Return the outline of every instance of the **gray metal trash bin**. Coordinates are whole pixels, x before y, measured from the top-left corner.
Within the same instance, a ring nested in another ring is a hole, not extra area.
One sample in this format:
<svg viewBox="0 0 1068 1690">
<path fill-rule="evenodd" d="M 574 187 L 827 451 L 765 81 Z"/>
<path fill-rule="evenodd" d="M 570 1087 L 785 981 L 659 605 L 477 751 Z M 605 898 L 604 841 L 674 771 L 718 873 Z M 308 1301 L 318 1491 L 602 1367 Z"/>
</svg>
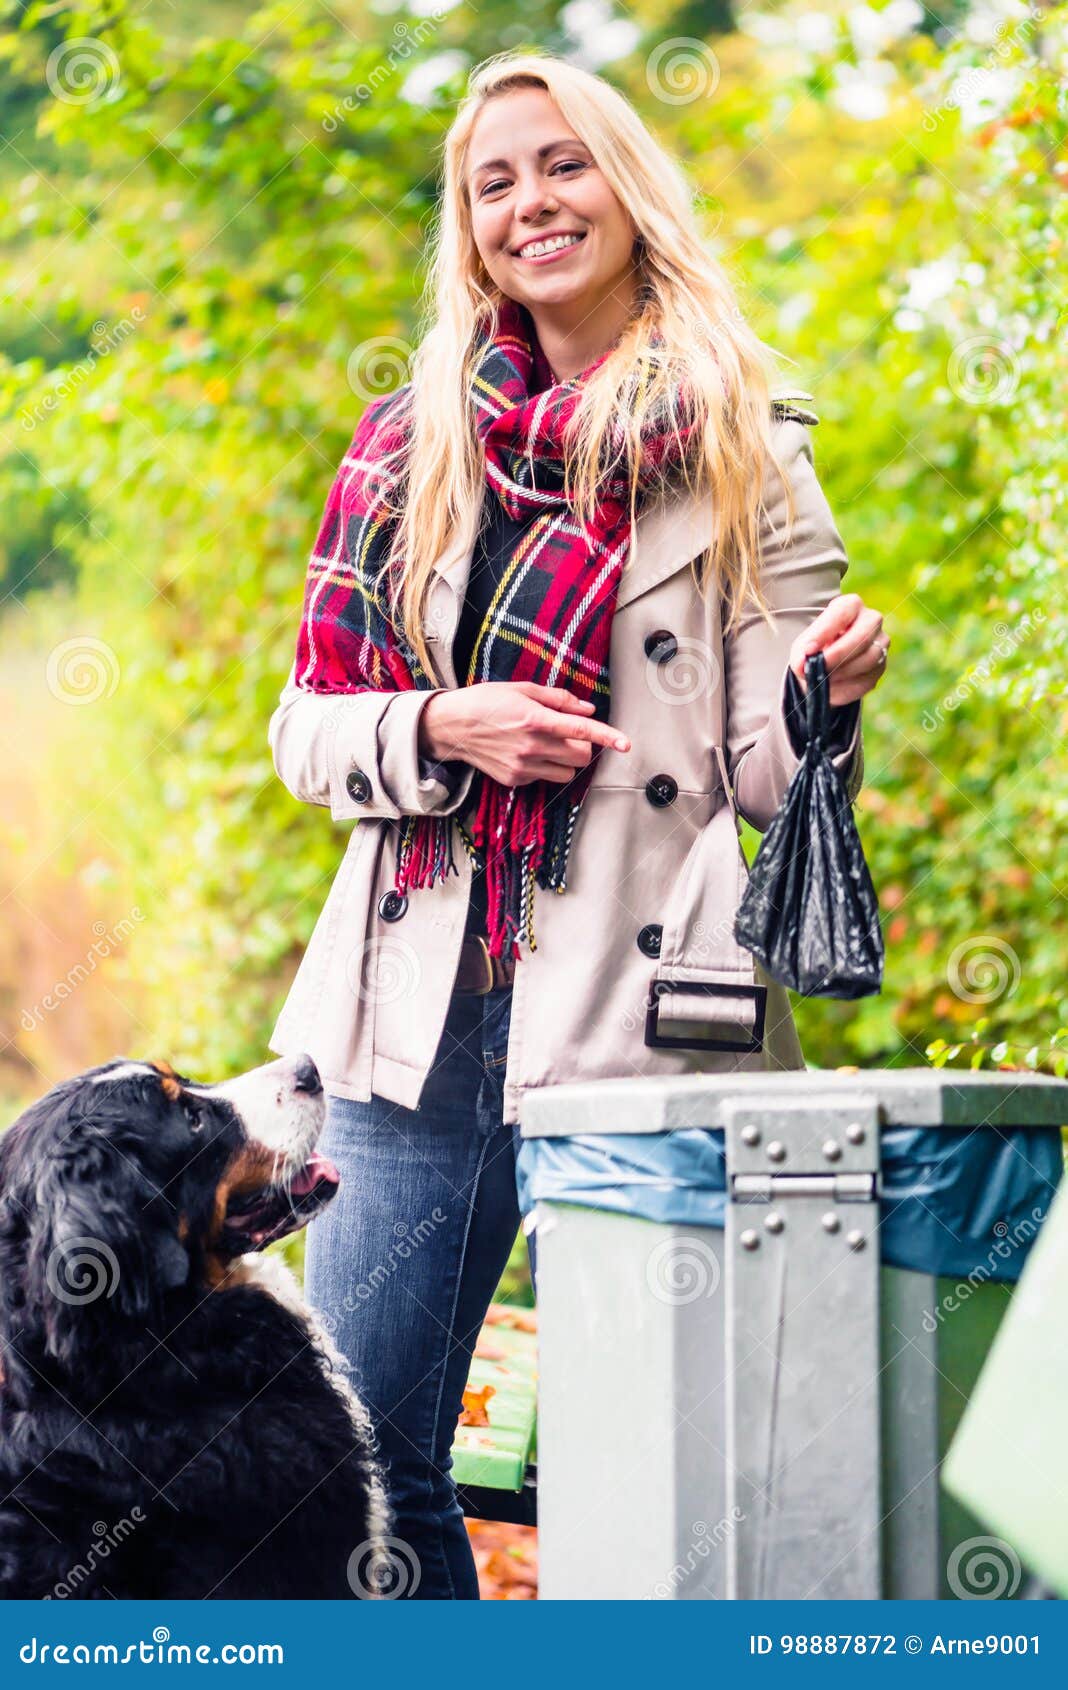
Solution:
<svg viewBox="0 0 1068 1690">
<path fill-rule="evenodd" d="M 539 1561 L 543 1598 L 855 1598 L 960 1596 L 961 1547 L 983 1529 L 939 1488 L 939 1466 L 1063 1167 L 1057 1128 L 1068 1118 L 1068 1084 L 1039 1076 L 913 1070 L 741 1074 L 549 1087 L 529 1094 L 522 1109 L 521 1200 L 537 1233 L 539 1326 Z M 996 1177 L 973 1183 L 970 1209 L 952 1206 L 954 1182 L 928 1150 L 929 1178 L 913 1181 L 919 1244 L 914 1260 L 884 1173 L 884 1149 L 905 1142 L 951 1146 L 958 1182 L 991 1145 Z M 677 1181 L 670 1168 L 673 1148 L 716 1139 L 723 1168 L 719 1224 L 700 1224 L 712 1177 Z M 578 1146 L 586 1151 L 587 1177 L 559 1176 Z M 619 1146 L 643 1151 L 636 1187 Z M 643 1153 L 651 1144 L 667 1146 L 663 1167 Z"/>
</svg>

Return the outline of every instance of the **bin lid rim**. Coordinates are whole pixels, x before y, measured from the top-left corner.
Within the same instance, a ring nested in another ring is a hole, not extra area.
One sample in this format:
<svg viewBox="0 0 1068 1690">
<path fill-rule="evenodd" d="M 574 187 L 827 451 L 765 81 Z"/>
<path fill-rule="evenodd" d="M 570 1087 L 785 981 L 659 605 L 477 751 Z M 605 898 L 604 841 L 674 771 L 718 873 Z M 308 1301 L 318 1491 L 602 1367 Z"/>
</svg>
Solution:
<svg viewBox="0 0 1068 1690">
<path fill-rule="evenodd" d="M 654 1134 L 698 1127 L 722 1128 L 724 1102 L 739 1099 L 764 1102 L 770 1107 L 831 1096 L 876 1103 L 882 1125 L 956 1130 L 986 1126 L 1003 1130 L 1068 1126 L 1068 1081 L 1041 1074 L 927 1069 L 916 1067 L 884 1070 L 806 1070 L 644 1077 L 563 1083 L 527 1090 L 519 1104 L 520 1124 L 523 1137 L 565 1137 L 595 1134 Z"/>
</svg>

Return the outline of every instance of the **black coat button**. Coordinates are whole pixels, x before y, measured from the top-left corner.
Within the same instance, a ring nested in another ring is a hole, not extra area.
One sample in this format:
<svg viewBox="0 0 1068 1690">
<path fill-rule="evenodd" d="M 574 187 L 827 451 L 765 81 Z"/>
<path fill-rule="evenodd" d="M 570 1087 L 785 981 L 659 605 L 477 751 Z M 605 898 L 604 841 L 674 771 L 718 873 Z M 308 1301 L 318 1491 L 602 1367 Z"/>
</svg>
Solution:
<svg viewBox="0 0 1068 1690">
<path fill-rule="evenodd" d="M 345 784 L 348 795 L 354 802 L 365 802 L 372 796 L 372 785 L 370 780 L 362 770 L 354 769 L 347 775 Z"/>
<path fill-rule="evenodd" d="M 390 889 L 379 899 L 378 910 L 382 919 L 392 922 L 401 919 L 408 907 L 408 899 L 406 895 L 398 892 L 394 889 Z"/>
<path fill-rule="evenodd" d="M 644 644 L 645 653 L 652 661 L 661 664 L 673 658 L 678 653 L 678 640 L 669 630 L 660 629 L 649 634 L 646 638 Z"/>
<path fill-rule="evenodd" d="M 639 932 L 637 936 L 637 945 L 644 955 L 651 958 L 658 958 L 660 954 L 663 928 L 660 924 L 646 924 Z"/>
<path fill-rule="evenodd" d="M 670 775 L 660 773 L 654 776 L 646 783 L 645 794 L 648 801 L 655 807 L 665 807 L 673 802 L 678 794 L 678 784 Z"/>
</svg>

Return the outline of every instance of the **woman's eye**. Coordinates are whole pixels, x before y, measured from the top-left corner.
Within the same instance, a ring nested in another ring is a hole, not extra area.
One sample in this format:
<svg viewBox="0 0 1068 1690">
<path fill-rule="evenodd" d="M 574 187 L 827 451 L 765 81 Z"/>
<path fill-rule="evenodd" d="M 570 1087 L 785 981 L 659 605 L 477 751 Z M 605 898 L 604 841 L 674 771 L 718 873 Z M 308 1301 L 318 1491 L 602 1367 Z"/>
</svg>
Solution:
<svg viewBox="0 0 1068 1690">
<path fill-rule="evenodd" d="M 571 171 L 581 171 L 588 167 L 585 161 L 576 159 L 561 161 L 553 166 L 553 172 L 563 169 Z M 497 179 L 484 185 L 479 198 L 483 197 L 499 187 L 508 185 L 503 179 Z"/>
</svg>

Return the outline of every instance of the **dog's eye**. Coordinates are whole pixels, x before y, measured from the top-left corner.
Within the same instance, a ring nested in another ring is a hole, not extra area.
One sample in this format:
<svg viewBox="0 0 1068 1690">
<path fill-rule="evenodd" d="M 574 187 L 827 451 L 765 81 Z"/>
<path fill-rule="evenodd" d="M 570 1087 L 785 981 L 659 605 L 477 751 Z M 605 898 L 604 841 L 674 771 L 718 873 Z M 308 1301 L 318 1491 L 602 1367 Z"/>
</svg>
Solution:
<svg viewBox="0 0 1068 1690">
<path fill-rule="evenodd" d="M 204 1115 L 202 1106 L 188 1097 L 183 1097 L 183 1108 L 191 1129 L 194 1133 L 203 1129 L 204 1122 Z"/>
</svg>

